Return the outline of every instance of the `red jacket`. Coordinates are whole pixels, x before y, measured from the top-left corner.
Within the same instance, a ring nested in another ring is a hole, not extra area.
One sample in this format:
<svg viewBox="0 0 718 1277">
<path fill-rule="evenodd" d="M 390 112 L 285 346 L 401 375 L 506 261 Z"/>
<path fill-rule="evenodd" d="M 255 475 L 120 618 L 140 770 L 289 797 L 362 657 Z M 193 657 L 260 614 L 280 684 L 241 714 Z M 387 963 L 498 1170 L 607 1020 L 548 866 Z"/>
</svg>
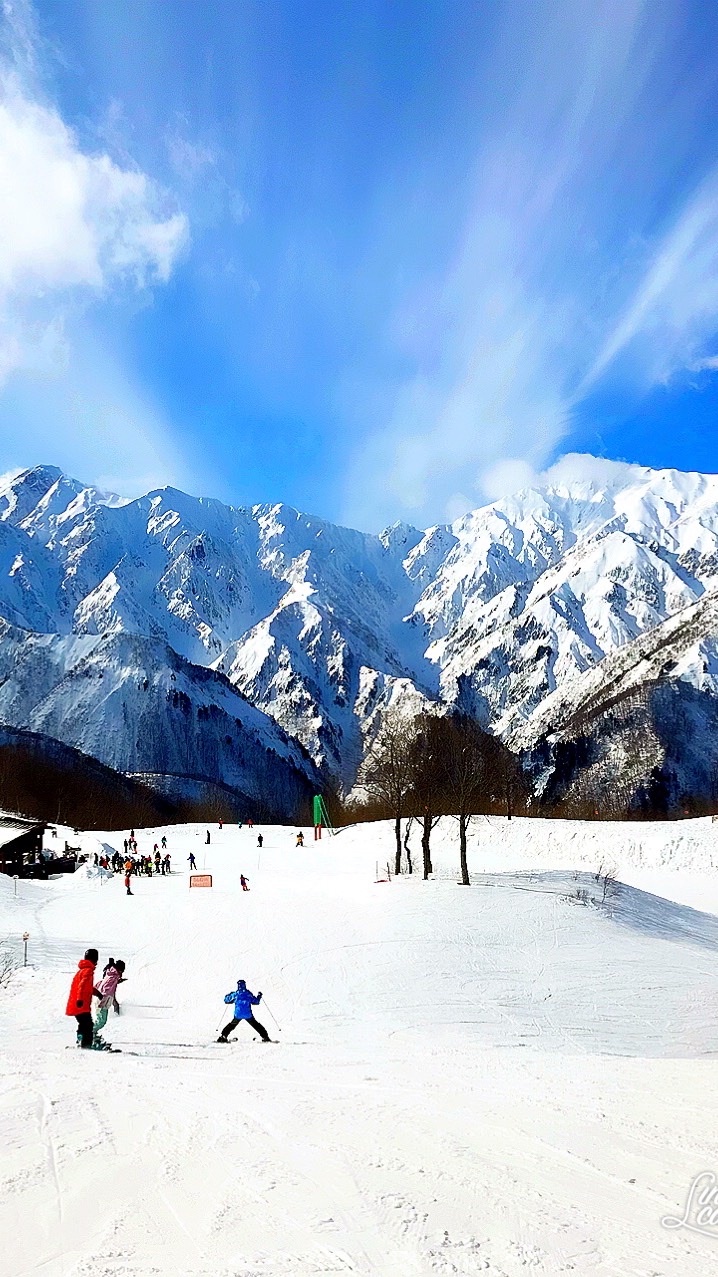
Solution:
<svg viewBox="0 0 718 1277">
<path fill-rule="evenodd" d="M 81 959 L 77 971 L 73 979 L 66 1009 L 66 1015 L 74 1016 L 91 1010 L 91 1000 L 93 996 L 95 964 L 87 959 Z"/>
</svg>

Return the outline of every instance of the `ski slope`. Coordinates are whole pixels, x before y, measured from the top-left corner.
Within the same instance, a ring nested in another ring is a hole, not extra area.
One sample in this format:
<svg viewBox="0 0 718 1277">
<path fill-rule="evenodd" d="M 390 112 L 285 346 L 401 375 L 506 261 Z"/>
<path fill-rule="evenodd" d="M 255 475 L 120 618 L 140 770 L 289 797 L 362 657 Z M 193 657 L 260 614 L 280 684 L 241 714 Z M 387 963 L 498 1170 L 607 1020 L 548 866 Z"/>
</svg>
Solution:
<svg viewBox="0 0 718 1277">
<path fill-rule="evenodd" d="M 0 1272 L 17 1277 L 290 1277 L 344 1273 L 364 1277 L 518 1277 L 522 1274 L 687 1277 L 718 1271 L 718 1237 L 660 1224 L 665 1215 L 681 1217 L 693 1177 L 714 1168 L 718 1105 L 718 916 L 715 864 L 718 830 L 710 821 L 626 827 L 492 819 L 476 823 L 470 849 L 473 888 L 458 887 L 455 825 L 444 821 L 435 834 L 435 880 L 374 881 L 392 851 L 391 828 L 385 824 L 357 827 L 296 850 L 294 828 L 265 828 L 261 853 L 255 830 L 212 826 L 209 848 L 202 827 L 168 828 L 173 876 L 138 880 L 129 899 L 119 877 L 106 882 L 82 872 L 47 883 L 0 881 L 0 947 L 21 953 L 20 934 L 29 930 L 29 965 L 0 990 L 0 1228 L 3 1244 Z M 105 1034 L 123 1054 L 75 1051 L 73 1022 L 63 1015 L 72 972 L 87 946 L 128 962 L 120 1015 L 109 1020 Z M 265 1046 L 242 1024 L 231 1047 L 213 1044 L 229 1015 L 221 1000 L 241 976 L 268 997 L 255 1012 L 279 1043 Z M 607 848 L 623 883 L 602 908 L 567 902 L 579 890 L 598 891 L 592 875 Z M 211 890 L 188 890 L 189 851 L 215 882 Z M 122 834 L 82 835 L 83 847 L 121 846 Z M 137 831 L 140 850 L 151 850 L 156 831 Z"/>
</svg>

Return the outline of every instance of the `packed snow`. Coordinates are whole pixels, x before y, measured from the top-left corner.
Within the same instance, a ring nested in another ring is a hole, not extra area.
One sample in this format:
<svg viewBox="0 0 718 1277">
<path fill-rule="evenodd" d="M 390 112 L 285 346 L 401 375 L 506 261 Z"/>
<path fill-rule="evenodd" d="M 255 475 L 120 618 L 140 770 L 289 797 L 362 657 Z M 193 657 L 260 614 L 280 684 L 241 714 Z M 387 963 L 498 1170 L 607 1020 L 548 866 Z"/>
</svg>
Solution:
<svg viewBox="0 0 718 1277">
<path fill-rule="evenodd" d="M 357 826 L 299 849 L 293 827 L 225 828 L 185 826 L 137 833 L 141 853 L 167 832 L 173 876 L 136 879 L 129 898 L 121 881 L 80 871 L 45 883 L 0 877 L 0 948 L 22 958 L 22 932 L 29 931 L 28 964 L 0 988 L 1 1268 L 14 1277 L 288 1277 L 345 1273 L 374 1277 L 551 1274 L 700 1277 L 718 1270 L 718 1228 L 665 1227 L 664 1218 L 682 1221 L 695 1177 L 714 1170 L 718 1108 L 718 916 L 718 827 L 705 820 L 643 827 L 493 819 L 476 822 L 470 844 L 471 889 L 457 885 L 456 826 L 447 819 L 434 834 L 435 874 L 382 881 L 393 850 L 389 824 Z M 79 1051 L 65 1006 L 76 963 L 91 944 L 101 952 L 98 976 L 110 956 L 127 961 L 120 1016 L 111 1016 L 104 1034 L 123 1054 Z M 266 1046 L 242 1023 L 231 1046 L 214 1044 L 231 1013 L 222 1001 L 240 977 L 266 996 L 254 1012 L 278 1042 Z M 122 844 L 123 834 L 72 835 L 88 854 Z M 189 853 L 213 880 L 212 888 L 189 888 Z M 599 869 L 622 880 L 604 895 Z"/>
</svg>

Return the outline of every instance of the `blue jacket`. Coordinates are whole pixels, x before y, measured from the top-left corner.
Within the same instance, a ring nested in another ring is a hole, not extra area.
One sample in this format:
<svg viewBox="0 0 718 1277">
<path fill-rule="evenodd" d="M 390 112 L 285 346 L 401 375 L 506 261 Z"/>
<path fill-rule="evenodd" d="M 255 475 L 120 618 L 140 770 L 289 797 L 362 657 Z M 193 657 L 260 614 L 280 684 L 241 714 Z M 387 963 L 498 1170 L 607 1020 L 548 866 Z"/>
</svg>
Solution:
<svg viewBox="0 0 718 1277">
<path fill-rule="evenodd" d="M 245 987 L 234 991 L 225 995 L 224 1002 L 228 1004 L 234 1002 L 234 1015 L 237 1020 L 252 1018 L 252 1007 L 259 1004 L 262 994 L 254 995 Z"/>
</svg>

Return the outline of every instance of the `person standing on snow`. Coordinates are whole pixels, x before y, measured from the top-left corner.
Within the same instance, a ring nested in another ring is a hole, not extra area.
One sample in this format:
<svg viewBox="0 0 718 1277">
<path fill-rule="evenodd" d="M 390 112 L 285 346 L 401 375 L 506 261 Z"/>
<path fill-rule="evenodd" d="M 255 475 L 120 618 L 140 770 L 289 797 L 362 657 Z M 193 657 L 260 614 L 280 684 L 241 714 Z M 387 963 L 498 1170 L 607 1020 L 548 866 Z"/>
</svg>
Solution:
<svg viewBox="0 0 718 1277">
<path fill-rule="evenodd" d="M 191 870 L 196 869 L 196 862 L 195 858 L 194 853 L 190 853 L 188 860 L 189 861 Z"/>
<path fill-rule="evenodd" d="M 296 836 L 296 847 L 304 847 L 304 837 L 303 832 L 299 831 Z"/>
<path fill-rule="evenodd" d="M 94 1024 L 94 1033 L 96 1040 L 105 1026 L 111 1005 L 119 1014 L 119 1005 L 116 1000 L 116 991 L 119 983 L 124 982 L 124 976 L 125 964 L 123 960 L 117 960 L 104 975 L 97 988 L 96 992 L 100 999 L 97 1015 Z"/>
<path fill-rule="evenodd" d="M 248 881 L 245 876 L 241 873 L 240 878 L 241 887 L 243 891 L 249 891 L 249 886 Z"/>
<path fill-rule="evenodd" d="M 73 978 L 66 1008 L 66 1015 L 76 1018 L 78 1035 L 82 1049 L 91 1049 L 93 1045 L 94 1026 L 91 1011 L 92 995 L 101 996 L 94 984 L 94 974 L 99 955 L 97 949 L 89 948 L 78 965 L 78 969 Z"/>
<path fill-rule="evenodd" d="M 257 844 L 260 850 L 262 850 L 261 849 L 263 845 L 263 835 L 260 833 L 257 840 Z"/>
<path fill-rule="evenodd" d="M 211 840 L 210 830 L 208 828 L 206 831 L 206 845 L 209 845 Z"/>
<path fill-rule="evenodd" d="M 271 1041 L 267 1030 L 254 1018 L 251 1007 L 260 1003 L 262 996 L 261 992 L 255 995 L 248 990 L 245 981 L 240 979 L 237 983 L 236 991 L 227 994 L 224 999 L 226 1004 L 234 1003 L 234 1017 L 225 1027 L 216 1042 L 226 1043 L 229 1036 L 242 1020 L 246 1021 L 260 1036 L 263 1042 Z"/>
</svg>

